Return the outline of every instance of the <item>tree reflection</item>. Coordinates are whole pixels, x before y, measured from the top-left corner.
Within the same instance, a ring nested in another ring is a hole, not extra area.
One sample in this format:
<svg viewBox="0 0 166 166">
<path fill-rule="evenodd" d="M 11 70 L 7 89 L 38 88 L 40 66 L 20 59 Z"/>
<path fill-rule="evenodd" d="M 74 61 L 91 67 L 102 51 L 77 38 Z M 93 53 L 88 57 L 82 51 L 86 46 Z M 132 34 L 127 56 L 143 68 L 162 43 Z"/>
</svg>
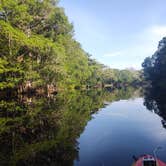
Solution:
<svg viewBox="0 0 166 166">
<path fill-rule="evenodd" d="M 145 91 L 144 104 L 147 108 L 148 110 L 153 111 L 161 117 L 162 117 L 162 121 L 161 121 L 163 125 L 164 128 L 166 128 L 166 92 L 161 89 L 153 87 L 149 88 L 146 88 Z"/>
<path fill-rule="evenodd" d="M 59 93 L 58 95 L 50 97 L 51 98 L 32 96 L 22 96 L 10 98 L 1 97 L 0 104 L 0 165 L 32 165 L 61 165 L 59 166 L 68 165 L 73 165 L 73 161 L 78 157 L 78 144 L 77 139 L 83 131 L 87 123 L 91 118 L 91 114 L 97 111 L 104 106 L 104 102 L 107 101 L 111 102 L 117 100 L 123 99 L 127 99 L 134 95 L 135 88 L 129 88 L 127 89 L 116 90 L 112 92 L 99 90 L 91 91 L 74 91 L 66 93 Z"/>
</svg>

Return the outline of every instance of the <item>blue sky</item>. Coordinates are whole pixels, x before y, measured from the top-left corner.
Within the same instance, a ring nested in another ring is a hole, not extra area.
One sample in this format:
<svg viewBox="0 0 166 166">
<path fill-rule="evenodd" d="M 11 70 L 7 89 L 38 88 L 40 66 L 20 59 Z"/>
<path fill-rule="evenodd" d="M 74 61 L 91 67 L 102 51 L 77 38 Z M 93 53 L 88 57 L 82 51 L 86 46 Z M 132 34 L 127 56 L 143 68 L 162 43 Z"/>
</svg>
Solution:
<svg viewBox="0 0 166 166">
<path fill-rule="evenodd" d="M 158 42 L 162 37 L 166 36 L 166 0 L 99 0 L 61 0 L 59 5 L 65 8 L 65 12 L 69 18 L 70 22 L 74 23 L 75 35 L 76 40 L 80 42 L 84 50 L 91 54 L 93 58 L 104 64 L 109 66 L 112 68 L 117 68 L 121 69 L 133 67 L 137 69 L 141 69 L 141 64 L 145 57 L 152 55 L 157 48 Z"/>
</svg>

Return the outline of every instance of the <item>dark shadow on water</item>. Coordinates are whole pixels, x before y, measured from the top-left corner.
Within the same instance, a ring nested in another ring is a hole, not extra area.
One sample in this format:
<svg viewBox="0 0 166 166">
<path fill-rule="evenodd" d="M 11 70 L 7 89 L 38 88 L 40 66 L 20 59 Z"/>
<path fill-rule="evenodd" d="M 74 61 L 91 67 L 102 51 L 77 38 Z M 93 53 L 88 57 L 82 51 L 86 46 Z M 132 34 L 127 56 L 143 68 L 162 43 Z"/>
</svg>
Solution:
<svg viewBox="0 0 166 166">
<path fill-rule="evenodd" d="M 164 128 L 166 128 L 166 92 L 165 90 L 153 87 L 149 88 L 146 88 L 144 92 L 144 104 L 148 110 L 155 112 L 157 114 L 161 117 L 162 117 L 162 118 L 161 122 Z"/>
</svg>

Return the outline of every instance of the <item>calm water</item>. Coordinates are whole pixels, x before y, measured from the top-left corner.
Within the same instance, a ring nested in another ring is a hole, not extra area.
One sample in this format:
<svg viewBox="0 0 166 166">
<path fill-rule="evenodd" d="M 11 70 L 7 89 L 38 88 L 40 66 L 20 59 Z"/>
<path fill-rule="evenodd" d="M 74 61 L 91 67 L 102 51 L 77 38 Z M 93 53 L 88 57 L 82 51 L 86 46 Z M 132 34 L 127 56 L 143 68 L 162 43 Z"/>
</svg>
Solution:
<svg viewBox="0 0 166 166">
<path fill-rule="evenodd" d="M 142 154 L 152 154 L 153 149 L 159 145 L 163 147 L 164 149 L 158 152 L 158 156 L 164 161 L 166 161 L 166 129 L 164 129 L 161 123 L 161 117 L 152 112 L 148 111 L 144 105 L 143 106 L 144 100 L 143 98 L 136 98 L 134 99 L 122 100 L 115 102 L 109 103 L 106 107 L 101 109 L 98 113 L 93 115 L 93 119 L 88 123 L 84 131 L 78 140 L 80 149 L 79 152 L 79 160 L 75 160 L 75 165 L 80 166 L 114 166 L 129 166 L 133 161 L 132 156 L 134 155 L 138 156 Z"/>
<path fill-rule="evenodd" d="M 162 160 L 166 162 L 166 126 L 162 125 L 161 120 L 166 118 L 166 96 L 156 95 L 156 92 L 147 91 L 144 96 L 140 94 L 138 89 L 130 88 L 117 90 L 111 92 L 98 90 L 85 92 L 77 91 L 59 93 L 58 95 L 49 97 L 29 96 L 18 96 L 16 97 L 0 95 L 0 165 L 9 166 L 17 165 L 20 166 L 48 166 L 52 165 L 59 166 L 115 166 L 129 166 L 133 163 L 132 155 L 138 156 L 145 153 L 151 153 L 156 146 L 162 146 L 163 150 L 159 151 L 158 155 Z"/>
</svg>

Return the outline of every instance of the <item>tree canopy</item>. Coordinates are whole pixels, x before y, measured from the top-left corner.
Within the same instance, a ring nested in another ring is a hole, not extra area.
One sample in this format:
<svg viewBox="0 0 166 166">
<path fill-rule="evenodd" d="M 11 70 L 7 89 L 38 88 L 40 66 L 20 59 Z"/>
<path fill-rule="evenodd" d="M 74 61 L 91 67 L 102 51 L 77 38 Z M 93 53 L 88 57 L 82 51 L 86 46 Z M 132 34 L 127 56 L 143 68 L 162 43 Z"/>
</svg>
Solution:
<svg viewBox="0 0 166 166">
<path fill-rule="evenodd" d="M 58 0 L 52 0 L 0 0 L 0 89 L 16 89 L 21 92 L 28 88 L 37 89 L 50 87 L 54 87 L 54 89 L 69 88 L 73 88 L 85 86 L 93 86 L 104 83 L 123 82 L 131 83 L 137 78 L 136 74 L 128 70 L 116 70 L 107 68 L 90 57 L 88 53 L 83 50 L 79 42 L 74 39 L 74 31 L 73 26 L 69 21 L 64 12 L 64 8 L 58 7 Z"/>
<path fill-rule="evenodd" d="M 144 77 L 147 82 L 151 84 L 151 86 L 165 90 L 166 90 L 166 85 L 165 87 L 166 81 L 166 38 L 164 37 L 159 43 L 157 51 L 151 56 L 153 57 L 147 57 L 144 61 L 142 65 L 144 70 Z"/>
</svg>

